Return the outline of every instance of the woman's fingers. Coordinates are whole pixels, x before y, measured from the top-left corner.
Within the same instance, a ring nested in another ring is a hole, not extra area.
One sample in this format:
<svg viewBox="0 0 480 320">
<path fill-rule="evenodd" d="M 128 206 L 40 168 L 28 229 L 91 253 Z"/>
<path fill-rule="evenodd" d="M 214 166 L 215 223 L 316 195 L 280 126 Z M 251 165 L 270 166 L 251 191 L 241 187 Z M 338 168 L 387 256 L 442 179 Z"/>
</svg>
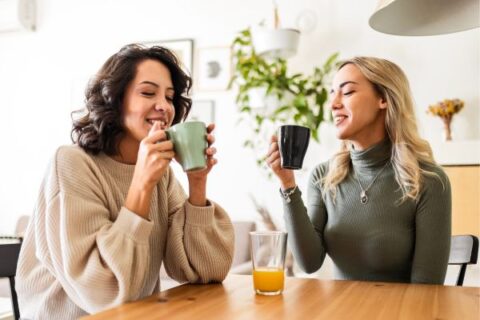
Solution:
<svg viewBox="0 0 480 320">
<path fill-rule="evenodd" d="M 278 150 L 277 150 L 275 151 L 274 151 L 267 157 L 266 162 L 269 167 L 275 172 L 283 168 L 281 166 L 281 161 L 280 154 Z"/>
<path fill-rule="evenodd" d="M 210 157 L 216 154 L 217 150 L 215 147 L 209 147 L 211 148 L 207 148 L 206 151 L 206 155 Z"/>
<path fill-rule="evenodd" d="M 278 150 L 273 152 L 267 157 L 266 161 L 268 165 L 273 164 L 276 160 L 280 161 L 280 155 Z"/>
<path fill-rule="evenodd" d="M 211 134 L 207 134 L 207 141 L 209 146 L 213 144 L 215 141 L 215 136 Z"/>
<path fill-rule="evenodd" d="M 149 133 L 145 139 L 143 141 L 146 143 L 155 143 L 164 141 L 169 140 L 165 131 L 160 129 L 156 130 L 153 130 L 157 124 L 156 123 L 149 132 Z"/>
<path fill-rule="evenodd" d="M 269 147 L 268 154 L 267 152 L 267 157 L 271 155 L 273 152 L 278 151 L 278 144 L 276 143 L 271 143 Z"/>
<path fill-rule="evenodd" d="M 156 143 L 151 146 L 152 151 L 160 151 L 158 152 L 172 151 L 174 150 L 174 146 L 172 142 L 173 141 L 167 140 L 165 141 L 161 141 Z"/>
<path fill-rule="evenodd" d="M 215 130 L 215 125 L 216 124 L 212 123 L 208 125 L 207 128 L 207 133 L 209 133 L 213 132 L 214 128 Z"/>
</svg>

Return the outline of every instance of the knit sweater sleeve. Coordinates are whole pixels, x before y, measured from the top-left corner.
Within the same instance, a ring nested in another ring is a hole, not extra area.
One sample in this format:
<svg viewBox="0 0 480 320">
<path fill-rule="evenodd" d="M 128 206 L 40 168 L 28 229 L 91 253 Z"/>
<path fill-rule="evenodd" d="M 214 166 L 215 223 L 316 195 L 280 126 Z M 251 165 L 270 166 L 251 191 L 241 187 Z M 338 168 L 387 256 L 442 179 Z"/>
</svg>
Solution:
<svg viewBox="0 0 480 320">
<path fill-rule="evenodd" d="M 290 203 L 283 199 L 284 216 L 288 233 L 288 241 L 294 256 L 301 269 L 308 273 L 312 273 L 318 270 L 322 266 L 326 252 L 323 236 L 325 225 L 327 221 L 327 213 L 319 182 L 322 177 L 322 167 L 318 166 L 311 174 L 308 183 L 308 210 L 304 205 L 300 190 L 293 193 L 290 197 Z"/>
<path fill-rule="evenodd" d="M 204 207 L 197 207 L 189 203 L 184 191 L 178 181 L 174 176 L 173 171 L 169 169 L 168 189 L 168 203 L 169 213 L 167 243 L 164 263 L 166 271 L 172 278 L 183 282 L 198 283 L 221 282 L 226 276 L 233 260 L 234 240 L 233 226 L 225 210 L 213 201 L 208 201 L 208 205 Z"/>
<path fill-rule="evenodd" d="M 38 245 L 36 255 L 56 278 L 73 302 L 85 311 L 92 313 L 138 298 L 143 285 L 149 258 L 148 251 L 148 239 L 152 229 L 152 223 L 122 207 L 115 222 L 105 204 L 105 185 L 100 182 L 94 164 L 88 156 L 78 149 L 60 148 L 48 171 L 41 193 L 35 217 Z"/>
<path fill-rule="evenodd" d="M 441 168 L 437 167 L 434 171 L 438 176 L 426 176 L 425 178 L 423 190 L 418 201 L 415 221 L 416 225 L 415 238 L 415 245 L 411 277 L 411 283 L 418 283 L 443 284 L 447 268 L 450 249 L 451 231 L 451 187 L 447 176 Z"/>
</svg>

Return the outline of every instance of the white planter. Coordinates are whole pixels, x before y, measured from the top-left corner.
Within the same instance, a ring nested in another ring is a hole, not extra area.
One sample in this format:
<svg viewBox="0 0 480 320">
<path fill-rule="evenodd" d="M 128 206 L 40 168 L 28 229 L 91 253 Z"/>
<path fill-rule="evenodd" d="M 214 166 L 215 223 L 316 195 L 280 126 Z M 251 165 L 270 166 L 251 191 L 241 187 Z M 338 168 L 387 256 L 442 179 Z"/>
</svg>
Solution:
<svg viewBox="0 0 480 320">
<path fill-rule="evenodd" d="M 258 54 L 267 58 L 288 58 L 296 54 L 299 42 L 300 32 L 294 29 L 275 29 L 257 28 L 252 30 L 252 42 L 256 52 Z"/>
</svg>

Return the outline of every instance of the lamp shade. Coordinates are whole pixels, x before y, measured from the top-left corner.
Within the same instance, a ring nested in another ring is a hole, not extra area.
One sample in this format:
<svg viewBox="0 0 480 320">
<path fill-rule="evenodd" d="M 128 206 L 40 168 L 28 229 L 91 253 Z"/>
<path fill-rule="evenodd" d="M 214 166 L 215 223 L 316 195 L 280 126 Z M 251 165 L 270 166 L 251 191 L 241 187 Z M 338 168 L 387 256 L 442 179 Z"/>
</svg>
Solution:
<svg viewBox="0 0 480 320">
<path fill-rule="evenodd" d="M 437 35 L 469 30 L 480 26 L 480 0 L 380 0 L 376 10 L 369 20 L 369 25 L 374 29 L 380 32 L 394 35 L 415 36 Z"/>
<path fill-rule="evenodd" d="M 255 49 L 258 54 L 266 58 L 282 58 L 286 59 L 295 55 L 299 44 L 300 32 L 294 29 L 273 29 L 257 28 L 252 30 L 252 42 Z"/>
</svg>

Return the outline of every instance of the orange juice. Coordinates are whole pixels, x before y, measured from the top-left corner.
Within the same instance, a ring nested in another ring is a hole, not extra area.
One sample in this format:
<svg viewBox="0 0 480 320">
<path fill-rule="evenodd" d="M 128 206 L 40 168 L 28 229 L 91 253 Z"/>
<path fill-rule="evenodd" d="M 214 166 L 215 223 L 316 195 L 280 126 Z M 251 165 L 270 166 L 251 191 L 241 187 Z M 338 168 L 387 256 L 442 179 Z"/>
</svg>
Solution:
<svg viewBox="0 0 480 320">
<path fill-rule="evenodd" d="M 266 293 L 270 292 L 275 293 L 283 290 L 284 286 L 284 272 L 282 269 L 274 268 L 259 268 L 254 270 L 253 271 L 254 287 L 256 291 L 264 292 Z"/>
</svg>

